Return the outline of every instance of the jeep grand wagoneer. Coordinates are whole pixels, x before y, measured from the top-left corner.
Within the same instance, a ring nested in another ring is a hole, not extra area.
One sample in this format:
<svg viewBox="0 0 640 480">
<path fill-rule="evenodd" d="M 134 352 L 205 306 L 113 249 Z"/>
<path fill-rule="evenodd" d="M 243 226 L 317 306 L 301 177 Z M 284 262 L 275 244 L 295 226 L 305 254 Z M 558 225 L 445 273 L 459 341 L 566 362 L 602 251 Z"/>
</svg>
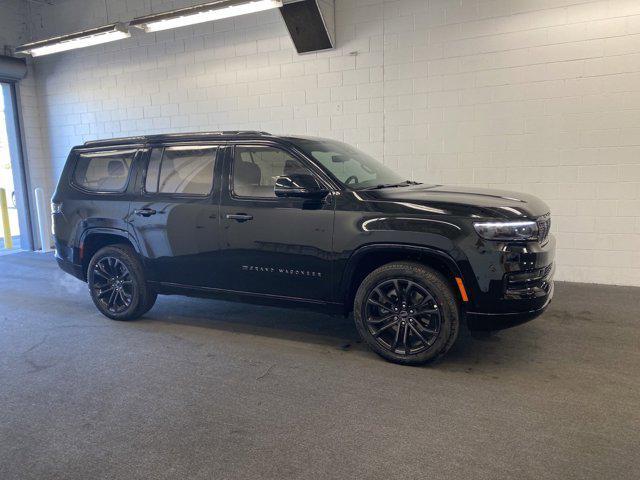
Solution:
<svg viewBox="0 0 640 480">
<path fill-rule="evenodd" d="M 426 184 L 411 181 L 353 147 L 336 141 L 298 136 L 276 136 L 261 132 L 238 131 L 136 137 L 89 142 L 71 151 L 53 199 L 56 257 L 62 269 L 87 282 L 95 306 L 108 318 L 131 321 L 151 309 L 158 294 L 182 294 L 351 314 L 364 341 L 385 359 L 404 364 L 421 364 L 447 353 L 464 322 L 472 329 L 497 329 L 534 318 L 546 308 L 553 294 L 554 237 L 550 235 L 550 208 L 534 196 L 510 192 Z"/>
</svg>

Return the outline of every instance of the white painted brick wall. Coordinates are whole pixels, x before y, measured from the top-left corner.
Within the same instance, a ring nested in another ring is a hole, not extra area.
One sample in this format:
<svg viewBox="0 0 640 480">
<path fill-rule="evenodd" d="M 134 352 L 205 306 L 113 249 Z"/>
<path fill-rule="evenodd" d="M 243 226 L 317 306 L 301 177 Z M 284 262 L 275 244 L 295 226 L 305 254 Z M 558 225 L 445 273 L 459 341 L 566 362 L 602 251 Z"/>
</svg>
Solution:
<svg viewBox="0 0 640 480">
<path fill-rule="evenodd" d="M 640 286 L 640 2 L 633 0 L 336 0 L 337 50 L 297 56 L 277 11 L 155 34 L 141 35 L 111 45 L 61 54 L 36 61 L 36 81 L 44 146 L 30 146 L 37 158 L 51 158 L 41 169 L 50 170 L 50 190 L 70 147 L 88 139 L 148 133 L 216 129 L 259 129 L 279 133 L 300 133 L 337 138 L 355 144 L 412 178 L 423 181 L 505 188 L 537 194 L 551 205 L 558 242 L 558 279 Z M 32 7 L 32 34 L 38 38 L 183 5 L 190 2 L 130 0 L 103 0 L 65 0 L 54 6 Z"/>
</svg>

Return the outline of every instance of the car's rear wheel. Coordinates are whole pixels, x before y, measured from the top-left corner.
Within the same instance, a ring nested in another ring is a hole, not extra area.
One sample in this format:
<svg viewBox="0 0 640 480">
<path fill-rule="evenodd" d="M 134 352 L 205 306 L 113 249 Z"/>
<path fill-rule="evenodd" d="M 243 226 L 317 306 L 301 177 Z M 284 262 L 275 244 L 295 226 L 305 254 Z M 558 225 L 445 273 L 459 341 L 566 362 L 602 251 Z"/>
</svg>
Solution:
<svg viewBox="0 0 640 480">
<path fill-rule="evenodd" d="M 440 273 L 422 264 L 410 262 L 398 262 L 385 265 L 375 270 L 366 277 L 358 288 L 354 303 L 354 318 L 356 326 L 363 340 L 377 353 L 386 359 L 396 363 L 411 365 L 418 365 L 426 363 L 444 355 L 454 343 L 458 334 L 460 322 L 460 315 L 456 299 L 449 285 Z"/>
<path fill-rule="evenodd" d="M 112 245 L 100 249 L 92 258 L 88 267 L 87 278 L 92 300 L 102 314 L 114 320 L 135 320 L 150 310 L 155 302 L 157 295 L 148 287 L 142 266 L 135 253 L 128 245 Z"/>
</svg>

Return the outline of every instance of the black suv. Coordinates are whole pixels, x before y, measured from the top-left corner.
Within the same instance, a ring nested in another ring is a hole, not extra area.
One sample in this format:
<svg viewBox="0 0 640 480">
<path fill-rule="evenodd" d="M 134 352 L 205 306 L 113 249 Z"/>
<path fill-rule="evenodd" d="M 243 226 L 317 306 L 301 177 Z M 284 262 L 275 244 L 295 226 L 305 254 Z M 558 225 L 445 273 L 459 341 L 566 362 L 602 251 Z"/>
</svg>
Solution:
<svg viewBox="0 0 640 480">
<path fill-rule="evenodd" d="M 540 315 L 552 298 L 555 239 L 549 234 L 550 217 L 548 205 L 530 195 L 482 189 L 429 185 L 407 180 L 361 151 L 338 141 L 298 136 L 275 136 L 262 132 L 237 131 L 136 137 L 88 142 L 71 151 L 54 196 L 52 207 L 57 261 L 62 269 L 88 282 L 92 299 L 103 315 L 116 320 L 132 320 L 148 312 L 159 294 L 183 294 L 352 314 L 361 337 L 376 352 L 387 359 L 403 364 L 420 364 L 442 355 L 453 345 L 463 321 L 472 329 L 496 329 L 517 324 Z"/>
</svg>

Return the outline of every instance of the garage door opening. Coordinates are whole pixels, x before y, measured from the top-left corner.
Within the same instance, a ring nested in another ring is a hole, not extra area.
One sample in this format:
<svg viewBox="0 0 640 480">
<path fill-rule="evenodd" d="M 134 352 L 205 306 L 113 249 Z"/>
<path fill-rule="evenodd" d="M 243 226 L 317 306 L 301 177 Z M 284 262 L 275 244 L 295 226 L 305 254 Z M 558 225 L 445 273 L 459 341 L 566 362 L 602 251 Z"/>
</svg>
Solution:
<svg viewBox="0 0 640 480">
<path fill-rule="evenodd" d="M 9 83 L 0 83 L 0 228 L 0 254 L 21 250 L 21 238 L 17 195 L 15 186 L 20 178 L 16 175 L 15 166 L 19 167 L 20 163 L 15 157 L 12 146 L 16 144 L 17 139 L 13 138 L 15 134 L 10 123 L 14 117 L 13 89 Z"/>
</svg>

